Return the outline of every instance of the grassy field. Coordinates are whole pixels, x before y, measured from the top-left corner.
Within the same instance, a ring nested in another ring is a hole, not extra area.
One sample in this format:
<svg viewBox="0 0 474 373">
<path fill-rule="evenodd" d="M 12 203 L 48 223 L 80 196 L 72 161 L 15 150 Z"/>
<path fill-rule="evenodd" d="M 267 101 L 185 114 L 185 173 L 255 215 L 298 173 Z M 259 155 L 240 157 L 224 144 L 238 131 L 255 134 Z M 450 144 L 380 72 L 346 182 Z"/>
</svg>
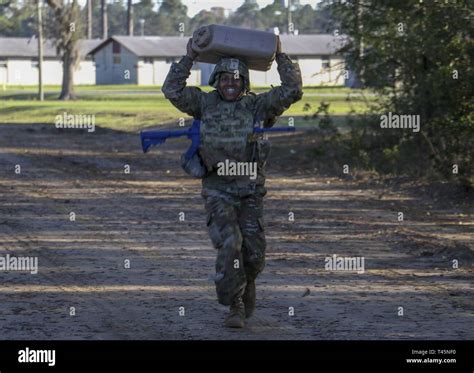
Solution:
<svg viewBox="0 0 474 373">
<path fill-rule="evenodd" d="M 36 99 L 36 87 L 7 87 L 5 91 L 0 90 L 0 123 L 33 123 L 54 124 L 56 116 L 66 112 L 70 114 L 95 115 L 96 125 L 98 126 L 128 131 L 135 131 L 141 128 L 173 122 L 184 116 L 166 100 L 161 92 L 160 87 L 154 86 L 81 86 L 76 88 L 77 100 L 71 101 L 58 101 L 59 87 L 55 86 L 45 86 L 45 101 L 41 102 Z M 296 116 L 296 124 L 311 125 L 315 120 L 303 120 L 304 116 L 311 116 L 323 101 L 330 104 L 329 112 L 339 119 L 354 111 L 361 112 L 376 98 L 367 91 L 353 90 L 344 87 L 333 88 L 308 87 L 304 89 L 304 98 L 285 112 L 285 116 Z M 254 88 L 255 93 L 266 92 L 270 88 Z M 205 91 L 212 88 L 204 87 Z"/>
</svg>

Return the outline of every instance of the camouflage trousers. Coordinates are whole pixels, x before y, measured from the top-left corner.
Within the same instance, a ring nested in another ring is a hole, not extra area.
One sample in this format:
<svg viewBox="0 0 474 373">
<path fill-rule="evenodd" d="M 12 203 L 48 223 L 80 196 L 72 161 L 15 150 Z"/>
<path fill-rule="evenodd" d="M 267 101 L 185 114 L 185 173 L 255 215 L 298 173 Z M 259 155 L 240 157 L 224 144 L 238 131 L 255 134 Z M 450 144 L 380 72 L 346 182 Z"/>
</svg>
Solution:
<svg viewBox="0 0 474 373">
<path fill-rule="evenodd" d="M 217 252 L 215 283 L 219 304 L 230 305 L 235 298 L 243 295 L 247 281 L 254 281 L 265 265 L 265 254 L 266 244 L 263 220 L 263 198 L 266 193 L 264 189 L 248 196 L 242 197 L 215 190 L 203 189 L 202 195 L 205 201 L 205 207 L 207 214 L 207 224 L 211 240 Z"/>
</svg>

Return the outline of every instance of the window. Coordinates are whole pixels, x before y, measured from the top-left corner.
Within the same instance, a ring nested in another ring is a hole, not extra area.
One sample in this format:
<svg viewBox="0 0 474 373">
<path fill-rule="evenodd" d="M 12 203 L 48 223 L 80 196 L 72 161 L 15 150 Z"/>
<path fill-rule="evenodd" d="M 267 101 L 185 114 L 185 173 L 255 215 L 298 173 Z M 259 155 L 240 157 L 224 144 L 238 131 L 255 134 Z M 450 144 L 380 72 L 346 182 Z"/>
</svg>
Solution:
<svg viewBox="0 0 474 373">
<path fill-rule="evenodd" d="M 322 67 L 323 69 L 327 69 L 330 68 L 330 61 L 328 57 L 323 57 L 322 60 Z"/>
<path fill-rule="evenodd" d="M 113 54 L 120 54 L 121 52 L 121 46 L 118 42 L 114 41 L 113 42 L 113 47 L 112 45 L 113 50 Z"/>
<path fill-rule="evenodd" d="M 0 60 L 0 67 L 7 67 L 7 61 L 5 60 Z"/>
<path fill-rule="evenodd" d="M 31 60 L 31 67 L 34 68 L 38 68 L 38 60 Z"/>
<path fill-rule="evenodd" d="M 153 59 L 148 57 L 145 57 L 144 59 L 144 63 L 147 64 L 151 64 L 153 63 Z"/>
<path fill-rule="evenodd" d="M 112 46 L 113 52 L 113 64 L 121 64 L 121 58 L 120 54 L 121 50 L 121 46 L 118 42 L 114 41 L 113 42 Z"/>
</svg>

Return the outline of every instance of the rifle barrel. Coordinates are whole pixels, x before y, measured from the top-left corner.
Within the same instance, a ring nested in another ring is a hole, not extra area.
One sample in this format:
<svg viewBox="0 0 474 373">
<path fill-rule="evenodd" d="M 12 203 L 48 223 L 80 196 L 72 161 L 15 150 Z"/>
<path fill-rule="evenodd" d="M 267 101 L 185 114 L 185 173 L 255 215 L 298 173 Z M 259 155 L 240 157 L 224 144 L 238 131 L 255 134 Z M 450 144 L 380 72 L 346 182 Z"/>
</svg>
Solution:
<svg viewBox="0 0 474 373">
<path fill-rule="evenodd" d="M 255 127 L 254 129 L 254 133 L 276 132 L 290 132 L 295 131 L 295 127 L 291 127 L 290 126 L 286 127 L 277 127 L 265 128 L 261 128 Z"/>
</svg>

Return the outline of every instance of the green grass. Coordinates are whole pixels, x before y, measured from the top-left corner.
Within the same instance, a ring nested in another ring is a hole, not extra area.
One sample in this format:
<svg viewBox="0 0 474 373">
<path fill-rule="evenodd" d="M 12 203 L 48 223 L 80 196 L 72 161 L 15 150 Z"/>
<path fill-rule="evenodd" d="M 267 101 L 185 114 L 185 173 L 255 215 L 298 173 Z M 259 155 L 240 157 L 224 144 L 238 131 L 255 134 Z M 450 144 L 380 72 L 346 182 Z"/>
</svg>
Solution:
<svg viewBox="0 0 474 373">
<path fill-rule="evenodd" d="M 0 123 L 44 123 L 53 125 L 56 116 L 66 112 L 70 114 L 95 115 L 96 125 L 103 127 L 129 131 L 135 131 L 141 128 L 175 121 L 181 117 L 188 117 L 171 105 L 164 97 L 159 87 L 155 86 L 80 86 L 76 87 L 77 100 L 71 101 L 58 101 L 59 87 L 45 87 L 45 101 L 41 102 L 36 99 L 36 87 L 9 87 L 4 91 L 0 90 Z M 304 89 L 304 96 L 302 100 L 292 106 L 285 112 L 284 116 L 311 116 L 317 109 L 322 101 L 330 104 L 329 114 L 340 117 L 347 115 L 352 111 L 361 112 L 367 108 L 366 103 L 357 91 L 346 88 L 329 88 L 309 87 Z M 269 87 L 253 89 L 259 93 L 267 91 Z M 305 124 L 312 124 L 315 120 L 305 121 L 297 118 L 296 125 L 300 120 Z M 376 98 L 373 96 L 368 96 L 369 102 Z M 349 93 L 352 97 L 350 101 L 346 100 Z M 206 91 L 212 88 L 204 87 Z"/>
<path fill-rule="evenodd" d="M 79 85 L 75 87 L 75 92 L 81 92 L 94 91 L 98 89 L 102 90 L 113 91 L 125 91 L 123 90 L 134 91 L 138 90 L 141 91 L 159 91 L 161 88 L 161 86 L 149 86 L 127 85 Z M 4 92 L 13 91 L 28 91 L 37 92 L 37 85 L 30 86 L 26 85 L 9 85 Z M 44 88 L 46 91 L 55 92 L 59 92 L 62 86 L 54 85 L 45 85 Z M 1 86 L 0 87 L 0 93 L 2 93 Z"/>
</svg>

